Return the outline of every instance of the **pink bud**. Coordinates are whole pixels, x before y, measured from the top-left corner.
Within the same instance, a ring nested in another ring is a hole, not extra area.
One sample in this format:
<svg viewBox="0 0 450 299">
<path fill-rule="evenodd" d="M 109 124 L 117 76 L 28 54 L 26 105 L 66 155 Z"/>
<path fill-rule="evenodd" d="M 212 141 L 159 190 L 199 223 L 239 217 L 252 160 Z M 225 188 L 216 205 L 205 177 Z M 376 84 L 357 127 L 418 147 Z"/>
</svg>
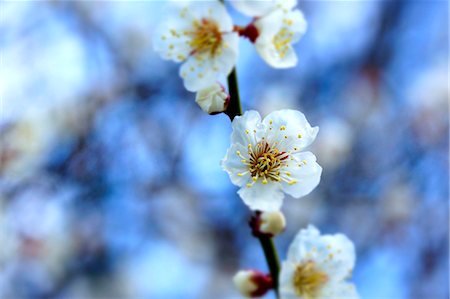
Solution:
<svg viewBox="0 0 450 299">
<path fill-rule="evenodd" d="M 255 237 L 264 236 L 272 237 L 281 233 L 285 229 L 286 223 L 284 215 L 280 211 L 266 212 L 261 212 L 257 211 L 252 217 L 249 224 L 252 229 L 252 233 Z"/>
<path fill-rule="evenodd" d="M 243 296 L 248 297 L 259 297 L 264 295 L 269 290 L 273 288 L 273 284 L 271 276 L 263 273 L 256 270 L 241 270 L 237 272 L 233 278 L 233 281 L 236 287 Z"/>
</svg>

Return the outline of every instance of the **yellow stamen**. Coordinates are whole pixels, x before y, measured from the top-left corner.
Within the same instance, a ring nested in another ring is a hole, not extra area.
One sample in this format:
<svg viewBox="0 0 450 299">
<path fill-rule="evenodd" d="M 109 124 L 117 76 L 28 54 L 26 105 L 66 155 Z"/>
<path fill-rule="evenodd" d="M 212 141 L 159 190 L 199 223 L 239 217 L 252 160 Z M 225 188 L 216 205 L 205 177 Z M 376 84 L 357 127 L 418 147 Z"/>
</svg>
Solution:
<svg viewBox="0 0 450 299">
<path fill-rule="evenodd" d="M 284 27 L 275 35 L 272 41 L 273 44 L 281 59 L 282 58 L 287 54 L 287 53 L 290 47 L 291 41 L 292 43 L 293 33 L 286 28 Z"/>
<path fill-rule="evenodd" d="M 200 21 L 194 21 L 193 23 L 194 31 L 190 32 L 187 32 L 187 35 L 191 36 L 190 46 L 194 49 L 194 53 L 207 53 L 213 56 L 220 54 L 220 50 L 222 43 L 222 35 L 219 29 L 218 25 L 215 21 L 208 19 L 203 19 Z"/>
<path fill-rule="evenodd" d="M 293 279 L 292 284 L 293 282 L 294 289 L 297 295 L 303 298 L 316 298 L 320 290 L 323 286 L 328 280 L 327 275 L 319 270 L 312 261 L 308 261 L 298 265 L 294 273 Z"/>
</svg>

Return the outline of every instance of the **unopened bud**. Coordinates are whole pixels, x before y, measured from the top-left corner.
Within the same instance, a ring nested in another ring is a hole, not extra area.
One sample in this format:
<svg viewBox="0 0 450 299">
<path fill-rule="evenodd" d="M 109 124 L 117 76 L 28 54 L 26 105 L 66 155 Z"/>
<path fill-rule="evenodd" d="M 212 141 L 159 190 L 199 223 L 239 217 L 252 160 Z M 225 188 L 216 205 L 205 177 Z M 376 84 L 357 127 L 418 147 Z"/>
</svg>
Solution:
<svg viewBox="0 0 450 299">
<path fill-rule="evenodd" d="M 273 284 L 270 275 L 254 270 L 241 270 L 237 272 L 233 278 L 233 281 L 236 287 L 243 296 L 248 297 L 259 297 L 264 295 L 269 290 L 273 288 Z"/>
<path fill-rule="evenodd" d="M 198 91 L 196 96 L 196 100 L 197 104 L 201 107 L 201 109 L 209 114 L 217 114 L 222 112 L 226 110 L 229 102 L 230 98 L 229 94 L 227 93 L 222 85 L 216 82 L 212 85 L 204 89 Z"/>
<path fill-rule="evenodd" d="M 264 233 L 270 234 L 274 235 L 274 236 L 279 234 L 285 229 L 286 225 L 286 221 L 284 215 L 279 211 L 275 211 L 273 212 L 263 212 L 260 217 L 261 217 L 260 231 Z"/>
<path fill-rule="evenodd" d="M 284 215 L 279 211 L 274 211 L 272 212 L 256 212 L 254 216 L 251 218 L 250 223 L 252 230 L 253 235 L 257 237 L 262 236 L 267 236 L 272 237 L 281 233 L 285 229 L 286 225 L 286 221 Z"/>
</svg>

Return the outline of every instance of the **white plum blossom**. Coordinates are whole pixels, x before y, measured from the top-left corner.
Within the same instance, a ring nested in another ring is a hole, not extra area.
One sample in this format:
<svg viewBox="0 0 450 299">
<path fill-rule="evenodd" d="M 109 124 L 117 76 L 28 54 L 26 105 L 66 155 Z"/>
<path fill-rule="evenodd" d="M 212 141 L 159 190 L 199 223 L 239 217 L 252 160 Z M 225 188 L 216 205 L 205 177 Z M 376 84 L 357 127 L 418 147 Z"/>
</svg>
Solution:
<svg viewBox="0 0 450 299">
<path fill-rule="evenodd" d="M 229 94 L 227 93 L 222 85 L 216 82 L 212 85 L 208 87 L 197 92 L 196 99 L 197 104 L 201 107 L 203 111 L 207 112 L 209 114 L 214 114 L 219 113 L 225 111 L 228 105 L 230 98 Z"/>
<path fill-rule="evenodd" d="M 238 34 L 233 31 L 233 23 L 223 4 L 218 1 L 187 1 L 179 5 L 173 14 L 168 16 L 155 33 L 153 43 L 155 50 L 165 59 L 183 63 L 179 72 L 183 80 L 185 88 L 190 91 L 197 91 L 213 84 L 221 76 L 227 76 L 234 66 L 238 55 Z"/>
<path fill-rule="evenodd" d="M 235 8 L 237 10 L 243 14 L 249 16 L 256 17 L 260 17 L 265 15 L 277 9 L 286 9 L 288 10 L 292 8 L 297 4 L 297 0 L 228 0 Z"/>
<path fill-rule="evenodd" d="M 293 197 L 298 198 L 310 193 L 319 183 L 322 169 L 317 163 L 314 154 L 302 151 L 314 141 L 318 132 L 318 127 L 311 127 L 302 112 L 287 109 L 273 112 L 268 115 L 262 120 L 258 112 L 251 110 L 246 112 L 241 116 L 236 116 L 232 123 L 233 131 L 231 137 L 231 145 L 222 161 L 222 167 L 228 173 L 233 184 L 241 187 L 238 193 L 243 200 L 252 210 L 269 211 L 275 211 L 280 209 L 284 195 L 283 191 Z"/>
<path fill-rule="evenodd" d="M 353 243 L 343 234 L 327 235 L 321 235 L 318 229 L 311 225 L 306 229 L 304 229 L 299 232 L 290 246 L 288 252 L 287 260 L 282 263 L 279 281 L 279 290 L 281 299 L 292 299 L 297 298 L 310 299 L 331 298 L 354 299 L 359 298 L 355 286 L 351 283 L 346 281 L 346 278 L 350 276 L 355 263 L 355 251 Z"/>
<path fill-rule="evenodd" d="M 278 9 L 267 15 L 256 20 L 254 24 L 258 32 L 258 36 L 254 43 L 257 51 L 262 58 L 271 66 L 275 68 L 285 68 L 294 67 L 297 63 L 297 56 L 292 45 L 299 41 L 306 31 L 307 27 L 307 23 L 301 11 L 297 9 L 293 10 L 284 10 Z"/>
<path fill-rule="evenodd" d="M 244 14 L 255 17 L 254 21 L 246 27 L 240 28 L 239 33 L 244 36 L 248 37 L 255 45 L 256 49 L 261 57 L 271 66 L 275 68 L 285 68 L 294 67 L 297 63 L 297 57 L 292 45 L 299 41 L 306 31 L 307 27 L 307 23 L 301 11 L 297 9 L 293 9 L 297 2 L 296 0 L 266 0 L 268 1 L 250 0 L 230 0 L 235 8 Z"/>
</svg>

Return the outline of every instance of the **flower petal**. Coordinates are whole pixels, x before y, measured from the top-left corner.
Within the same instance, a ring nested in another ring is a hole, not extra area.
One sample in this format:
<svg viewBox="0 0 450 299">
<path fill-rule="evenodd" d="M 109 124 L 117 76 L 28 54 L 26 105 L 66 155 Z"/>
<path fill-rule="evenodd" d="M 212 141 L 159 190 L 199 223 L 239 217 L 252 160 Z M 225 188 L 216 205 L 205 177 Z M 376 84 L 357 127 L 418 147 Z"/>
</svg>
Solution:
<svg viewBox="0 0 450 299">
<path fill-rule="evenodd" d="M 250 180 L 251 176 L 246 165 L 241 162 L 242 158 L 237 153 L 238 150 L 243 156 L 247 156 L 247 148 L 240 144 L 233 144 L 227 151 L 225 158 L 221 162 L 222 168 L 228 173 L 233 184 L 237 186 L 242 187 Z"/>
<path fill-rule="evenodd" d="M 295 43 L 306 33 L 307 29 L 307 22 L 301 10 L 295 9 L 297 10 L 288 11 L 290 12 L 286 13 L 285 18 L 286 22 L 290 24 L 289 26 L 294 34 L 294 36 L 291 43 Z"/>
<path fill-rule="evenodd" d="M 319 265 L 320 263 L 322 268 L 332 279 L 339 281 L 346 278 L 350 276 L 355 264 L 356 257 L 353 243 L 343 234 L 338 234 L 334 235 L 328 235 L 322 236 L 322 241 L 325 245 L 325 248 L 322 256 L 321 256 L 316 259 Z"/>
<path fill-rule="evenodd" d="M 272 128 L 268 133 L 268 140 L 279 142 L 279 150 L 288 152 L 297 148 L 297 150 L 302 150 L 311 144 L 315 139 L 319 130 L 319 127 L 311 127 L 304 114 L 297 110 L 285 109 L 272 112 L 264 118 L 263 123 L 267 128 Z M 289 138 L 284 138 L 286 136 Z M 283 140 L 288 139 L 290 140 Z"/>
<path fill-rule="evenodd" d="M 244 202 L 249 208 L 253 210 L 266 211 L 276 211 L 280 209 L 284 195 L 281 189 L 279 184 L 274 182 L 266 184 L 262 184 L 260 179 L 250 187 L 243 186 L 238 192 L 238 193 Z"/>
<path fill-rule="evenodd" d="M 184 84 L 186 89 L 194 92 L 208 87 L 218 81 L 220 76 L 227 76 L 231 71 L 235 64 L 238 53 L 238 37 L 237 33 L 231 33 L 229 34 L 224 34 L 221 48 L 214 56 L 209 53 L 200 53 L 191 55 L 184 64 L 180 67 L 180 75 L 184 80 Z"/>
<path fill-rule="evenodd" d="M 226 76 L 230 74 L 234 66 L 235 66 L 238 55 L 239 47 L 239 35 L 236 33 L 227 33 L 222 35 L 222 39 L 223 39 L 220 52 L 217 56 L 215 56 L 212 63 L 213 69 L 217 74 L 221 75 Z"/>
<path fill-rule="evenodd" d="M 233 29 L 233 22 L 224 5 L 218 1 L 190 1 L 185 4 L 187 4 L 190 12 L 195 19 L 199 20 L 203 19 L 207 19 L 214 20 L 219 26 L 220 32 L 231 32 Z"/>
<path fill-rule="evenodd" d="M 285 299 L 298 298 L 293 283 L 292 283 L 297 266 L 298 265 L 289 261 L 284 261 L 281 266 L 281 268 L 279 278 L 279 286 L 280 298 Z"/>
<path fill-rule="evenodd" d="M 240 12 L 245 15 L 254 17 L 255 16 L 262 16 L 270 12 L 274 7 L 276 5 L 274 0 L 265 1 L 255 0 L 232 0 L 228 1 L 234 6 L 234 8 Z"/>
<path fill-rule="evenodd" d="M 182 33 L 191 30 L 191 22 L 186 18 L 179 17 L 181 18 L 170 18 L 159 26 L 154 33 L 153 42 L 153 49 L 164 59 L 179 62 L 184 61 L 190 54 L 192 50 L 189 42 L 191 38 Z"/>
<path fill-rule="evenodd" d="M 290 246 L 288 250 L 287 259 L 289 261 L 297 264 L 303 261 L 310 248 L 316 239 L 317 240 L 320 236 L 320 232 L 314 225 L 309 225 L 306 229 L 302 229 L 298 232 Z"/>
<path fill-rule="evenodd" d="M 293 159 L 288 162 L 286 169 L 290 174 L 291 182 L 297 182 L 295 183 L 288 183 L 282 180 L 283 191 L 295 198 L 299 198 L 308 194 L 317 187 L 320 181 L 322 170 L 321 166 L 316 162 L 316 157 L 310 152 L 304 152 L 293 155 Z"/>
<path fill-rule="evenodd" d="M 358 299 L 360 298 L 357 292 L 356 288 L 354 284 L 342 281 L 340 282 L 330 283 L 324 286 L 324 287 L 321 291 L 318 297 L 323 298 L 349 299 Z"/>
<path fill-rule="evenodd" d="M 256 111 L 252 110 L 248 110 L 241 116 L 236 116 L 233 120 L 232 125 L 233 131 L 231 137 L 231 143 L 236 143 L 241 145 L 246 146 L 250 143 L 251 144 L 255 144 L 257 139 L 258 129 L 261 125 L 261 118 L 260 114 Z"/>
<path fill-rule="evenodd" d="M 297 0 L 267 0 L 263 1 L 259 0 L 228 0 L 234 7 L 238 11 L 245 15 L 255 17 L 262 16 L 269 13 L 275 9 L 290 9 L 297 4 Z"/>
</svg>

